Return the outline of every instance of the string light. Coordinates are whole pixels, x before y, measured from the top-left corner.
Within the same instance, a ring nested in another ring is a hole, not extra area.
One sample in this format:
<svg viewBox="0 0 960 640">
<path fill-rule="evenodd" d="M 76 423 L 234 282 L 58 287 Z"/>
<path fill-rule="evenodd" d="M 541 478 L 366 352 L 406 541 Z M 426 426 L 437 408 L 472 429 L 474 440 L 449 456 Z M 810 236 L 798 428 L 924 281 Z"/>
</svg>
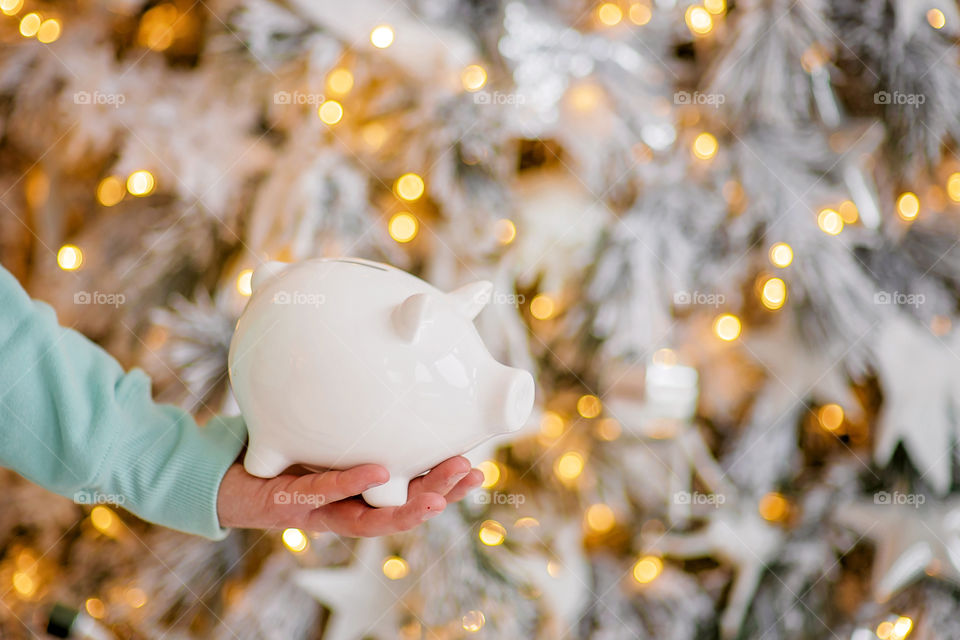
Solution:
<svg viewBox="0 0 960 640">
<path fill-rule="evenodd" d="M 947 194 L 949 198 L 955 202 L 960 202 L 960 172 L 955 172 L 948 177 L 947 184 Z"/>
<path fill-rule="evenodd" d="M 916 194 L 909 192 L 904 192 L 897 198 L 896 205 L 898 214 L 903 220 L 911 221 L 917 217 L 920 207 L 920 201 Z"/>
<path fill-rule="evenodd" d="M 820 229 L 830 235 L 837 235 L 842 231 L 844 224 L 843 219 L 837 211 L 829 208 L 825 208 L 819 212 L 817 222 Z"/>
<path fill-rule="evenodd" d="M 354 78 L 352 74 L 348 69 L 343 68 L 339 68 L 330 72 L 327 78 L 326 83 L 328 90 L 332 93 L 340 95 L 346 94 L 352 89 L 354 82 Z"/>
<path fill-rule="evenodd" d="M 575 451 L 568 451 L 558 458 L 554 467 L 555 474 L 562 480 L 566 481 L 570 481 L 574 480 L 580 476 L 584 467 L 584 460 L 582 455 Z"/>
<path fill-rule="evenodd" d="M 541 433 L 548 438 L 557 438 L 561 436 L 565 429 L 565 423 L 562 417 L 555 412 L 547 410 L 543 414 L 540 425 Z"/>
<path fill-rule="evenodd" d="M 515 527 L 520 528 L 529 528 L 539 526 L 539 522 L 535 517 L 525 516 L 518 519 L 514 524 Z"/>
<path fill-rule="evenodd" d="M 641 584 L 646 584 L 651 582 L 659 576 L 663 568 L 662 560 L 658 557 L 649 555 L 641 558 L 635 563 L 632 572 L 634 579 Z"/>
<path fill-rule="evenodd" d="M 57 254 L 57 261 L 60 268 L 66 271 L 73 271 L 79 269 L 83 261 L 83 254 L 80 248 L 71 244 L 65 244 L 59 250 Z"/>
<path fill-rule="evenodd" d="M 110 537 L 117 537 L 121 529 L 119 518 L 113 510 L 103 505 L 97 505 L 92 509 L 89 517 L 92 525 L 99 532 Z"/>
<path fill-rule="evenodd" d="M 419 225 L 417 218 L 408 212 L 400 212 L 391 216 L 388 226 L 388 230 L 391 237 L 396 241 L 400 243 L 407 243 L 414 239 L 418 233 Z"/>
<path fill-rule="evenodd" d="M 402 558 L 398 556 L 390 556 L 383 561 L 382 570 L 385 576 L 391 580 L 399 580 L 405 577 L 409 574 L 409 564 Z"/>
<path fill-rule="evenodd" d="M 22 36 L 27 37 L 33 37 L 37 33 L 42 22 L 41 16 L 38 13 L 32 12 L 24 16 L 20 21 L 19 30 Z"/>
<path fill-rule="evenodd" d="M 817 414 L 820 425 L 825 429 L 832 432 L 837 430 L 842 424 L 844 419 L 844 410 L 837 404 L 831 403 L 823 406 L 819 409 Z"/>
<path fill-rule="evenodd" d="M 47 19 L 41 23 L 37 31 L 36 37 L 41 43 L 48 44 L 56 41 L 59 37 L 61 33 L 61 25 L 59 21 L 55 19 Z"/>
<path fill-rule="evenodd" d="M 642 26 L 648 24 L 652 18 L 652 10 L 645 4 L 641 2 L 639 3 L 631 4 L 628 14 L 631 21 L 638 26 Z"/>
<path fill-rule="evenodd" d="M 678 358 L 676 352 L 668 348 L 661 348 L 654 353 L 651 359 L 651 361 L 655 364 L 667 366 L 675 366 L 678 362 Z"/>
<path fill-rule="evenodd" d="M 106 615 L 106 609 L 103 601 L 98 598 L 93 597 L 87 599 L 85 602 L 85 608 L 88 614 L 94 618 L 101 619 Z"/>
<path fill-rule="evenodd" d="M 400 198 L 409 201 L 414 201 L 420 198 L 424 194 L 425 186 L 423 178 L 415 173 L 407 173 L 400 176 L 396 181 L 394 187 L 397 194 Z"/>
<path fill-rule="evenodd" d="M 470 610 L 461 619 L 462 628 L 469 633 L 475 633 L 480 631 L 483 627 L 485 623 L 485 618 L 483 613 L 478 610 Z"/>
<path fill-rule="evenodd" d="M 844 200 L 838 208 L 838 212 L 845 224 L 852 224 L 858 221 L 859 215 L 858 209 L 853 201 L 849 200 Z"/>
<path fill-rule="evenodd" d="M 387 138 L 387 129 L 380 122 L 373 122 L 364 126 L 361 130 L 361 135 L 364 141 L 371 150 L 376 150 L 380 148 Z"/>
<path fill-rule="evenodd" d="M 784 520 L 789 510 L 789 504 L 785 497 L 774 491 L 763 496 L 758 505 L 758 510 L 761 516 L 765 519 L 772 522 Z"/>
<path fill-rule="evenodd" d="M 148 170 L 138 170 L 131 173 L 128 177 L 126 183 L 127 191 L 132 195 L 140 197 L 146 196 L 153 192 L 155 185 L 155 178 Z"/>
<path fill-rule="evenodd" d="M 506 535 L 506 531 L 502 524 L 494 520 L 486 520 L 481 525 L 478 535 L 481 542 L 488 546 L 496 546 L 503 543 Z"/>
<path fill-rule="evenodd" d="M 493 488 L 500 480 L 502 474 L 501 473 L 500 465 L 494 461 L 488 460 L 480 463 L 478 467 L 484 475 L 484 479 L 481 486 L 485 489 Z"/>
<path fill-rule="evenodd" d="M 723 14 L 726 10 L 726 4 L 725 0 L 704 0 L 703 4 L 705 9 L 710 13 L 715 15 L 719 15 Z"/>
<path fill-rule="evenodd" d="M 331 126 L 341 121 L 344 113 L 342 105 L 338 102 L 334 100 L 326 100 L 318 107 L 318 115 L 323 123 Z"/>
<path fill-rule="evenodd" d="M 580 397 L 577 402 L 577 410 L 580 415 L 585 418 L 594 418 L 600 415 L 602 411 L 602 405 L 601 401 L 597 396 L 590 394 L 585 394 Z"/>
<path fill-rule="evenodd" d="M 6 15 L 14 15 L 22 9 L 24 3 L 23 0 L 0 0 L 0 11 Z"/>
<path fill-rule="evenodd" d="M 574 110 L 585 113 L 590 112 L 597 108 L 604 100 L 604 91 L 600 86 L 593 82 L 579 82 L 570 88 L 566 96 L 566 100 Z"/>
<path fill-rule="evenodd" d="M 563 567 L 558 561 L 552 559 L 548 561 L 546 566 L 547 572 L 551 577 L 556 578 L 561 574 Z"/>
<path fill-rule="evenodd" d="M 742 326 L 738 317 L 731 314 L 722 314 L 715 319 L 713 326 L 714 332 L 720 340 L 728 341 L 733 341 L 740 335 Z"/>
<path fill-rule="evenodd" d="M 699 134 L 695 139 L 692 148 L 692 152 L 695 157 L 701 160 L 710 160 L 716 155 L 718 148 L 718 144 L 716 139 L 712 134 L 704 132 Z"/>
<path fill-rule="evenodd" d="M 300 529 L 294 528 L 288 528 L 283 531 L 281 538 L 284 544 L 289 550 L 295 553 L 300 553 L 306 550 L 309 544 L 307 536 Z"/>
<path fill-rule="evenodd" d="M 494 228 L 494 233 L 497 240 L 500 244 L 505 245 L 512 243 L 516 237 L 517 231 L 515 223 L 509 219 L 504 218 L 496 221 Z"/>
<path fill-rule="evenodd" d="M 555 304 L 552 298 L 546 294 L 537 294 L 531 301 L 530 308 L 530 312 L 533 317 L 539 320 L 546 320 L 553 316 L 555 312 Z"/>
<path fill-rule="evenodd" d="M 175 36 L 174 26 L 179 18 L 179 12 L 174 4 L 166 2 L 157 5 L 145 12 L 140 21 L 137 34 L 137 43 L 154 51 L 164 51 L 173 44 Z"/>
<path fill-rule="evenodd" d="M 945 25 L 946 22 L 944 13 L 940 9 L 932 8 L 926 14 L 927 22 L 935 29 L 942 29 Z"/>
<path fill-rule="evenodd" d="M 487 74 L 482 66 L 475 64 L 471 64 L 464 69 L 461 74 L 461 81 L 464 89 L 470 92 L 475 92 L 479 90 L 486 84 L 487 78 Z"/>
<path fill-rule="evenodd" d="M 772 264 L 780 268 L 784 268 L 790 265 L 793 259 L 793 252 L 792 248 L 789 244 L 782 242 L 778 242 L 771 246 L 769 253 L 769 258 Z"/>
<path fill-rule="evenodd" d="M 585 518 L 588 527 L 592 530 L 598 533 L 606 533 L 613 529 L 616 523 L 615 515 L 613 510 L 609 505 L 602 503 L 592 504 L 587 510 Z"/>
<path fill-rule="evenodd" d="M 388 47 L 393 43 L 395 35 L 393 29 L 388 25 L 378 25 L 371 31 L 370 38 L 371 43 L 377 48 L 384 49 Z"/>
<path fill-rule="evenodd" d="M 123 182 L 119 177 L 110 175 L 104 178 L 98 185 L 96 194 L 97 198 L 101 205 L 108 207 L 118 204 L 123 198 L 125 194 L 125 187 Z"/>
<path fill-rule="evenodd" d="M 912 621 L 909 617 L 901 616 L 893 623 L 890 634 L 890 640 L 904 640 L 911 632 L 913 625 Z"/>
<path fill-rule="evenodd" d="M 776 310 L 781 308 L 785 304 L 787 293 L 785 282 L 780 277 L 774 277 L 766 280 L 762 287 L 761 302 L 767 309 Z"/>
<path fill-rule="evenodd" d="M 37 584 L 33 577 L 28 573 L 19 571 L 13 573 L 12 580 L 12 584 L 14 588 L 20 595 L 28 598 L 34 595 L 37 589 Z"/>
<path fill-rule="evenodd" d="M 600 22 L 607 26 L 614 26 L 619 23 L 620 23 L 623 17 L 623 12 L 617 4 L 611 3 L 604 3 L 597 8 L 597 16 Z"/>
<path fill-rule="evenodd" d="M 142 608 L 147 602 L 147 594 L 141 589 L 137 587 L 132 587 L 126 590 L 125 595 L 128 603 L 132 608 L 137 609 Z"/>
<path fill-rule="evenodd" d="M 253 269 L 244 269 L 239 273 L 236 284 L 236 287 L 239 293 L 244 296 L 248 296 L 252 295 L 252 279 Z"/>
<path fill-rule="evenodd" d="M 704 8 L 696 5 L 692 5 L 685 11 L 685 21 L 690 31 L 696 35 L 706 35 L 713 29 L 713 19 L 709 12 Z"/>
<path fill-rule="evenodd" d="M 597 436 L 602 440 L 607 441 L 615 441 L 621 434 L 621 427 L 619 422 L 613 418 L 604 418 L 597 423 L 595 428 Z"/>
</svg>

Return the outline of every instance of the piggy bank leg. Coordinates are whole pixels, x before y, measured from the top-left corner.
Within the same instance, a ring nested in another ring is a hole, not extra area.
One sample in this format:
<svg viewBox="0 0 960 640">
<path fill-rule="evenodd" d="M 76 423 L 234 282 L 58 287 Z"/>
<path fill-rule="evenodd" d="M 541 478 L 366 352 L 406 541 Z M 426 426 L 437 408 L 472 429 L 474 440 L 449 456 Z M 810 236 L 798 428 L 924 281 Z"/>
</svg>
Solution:
<svg viewBox="0 0 960 640">
<path fill-rule="evenodd" d="M 386 483 L 363 492 L 362 497 L 371 507 L 394 507 L 403 505 L 407 500 L 408 486 L 410 479 L 409 477 L 400 477 L 395 474 L 391 473 L 391 479 Z"/>
<path fill-rule="evenodd" d="M 244 458 L 244 467 L 247 472 L 252 475 L 263 478 L 272 478 L 277 476 L 291 464 L 289 460 L 284 456 L 272 450 L 258 449 L 250 446 Z"/>
</svg>

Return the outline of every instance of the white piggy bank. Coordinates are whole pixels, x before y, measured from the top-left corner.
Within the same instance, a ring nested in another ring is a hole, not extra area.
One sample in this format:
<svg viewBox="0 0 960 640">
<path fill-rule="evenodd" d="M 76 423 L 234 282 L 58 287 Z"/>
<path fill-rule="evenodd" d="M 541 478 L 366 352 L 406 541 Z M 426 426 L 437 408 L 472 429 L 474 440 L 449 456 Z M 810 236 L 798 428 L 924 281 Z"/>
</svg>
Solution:
<svg viewBox="0 0 960 640">
<path fill-rule="evenodd" d="M 229 350 L 230 381 L 248 427 L 249 443 L 244 465 L 251 475 L 272 478 L 294 463 L 331 468 L 346 468 L 365 463 L 381 464 L 390 472 L 390 482 L 362 493 L 371 506 L 397 506 L 406 502 L 408 481 L 449 457 L 461 454 L 492 436 L 520 429 L 531 413 L 535 395 L 534 380 L 529 372 L 500 364 L 489 354 L 472 322 L 491 296 L 492 284 L 481 280 L 446 294 L 408 273 L 387 265 L 359 259 L 321 259 L 289 264 L 270 262 L 257 269 L 252 278 L 253 293 L 237 325 Z"/>
</svg>

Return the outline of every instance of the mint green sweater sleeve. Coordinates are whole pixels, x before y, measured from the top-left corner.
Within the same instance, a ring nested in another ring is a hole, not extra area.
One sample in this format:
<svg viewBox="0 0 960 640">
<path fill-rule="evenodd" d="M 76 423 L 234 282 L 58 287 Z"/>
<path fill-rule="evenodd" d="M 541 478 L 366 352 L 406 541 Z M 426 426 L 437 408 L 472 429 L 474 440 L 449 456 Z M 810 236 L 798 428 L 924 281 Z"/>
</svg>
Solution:
<svg viewBox="0 0 960 640">
<path fill-rule="evenodd" d="M 79 333 L 59 326 L 52 307 L 30 299 L 10 273 L 0 267 L 0 465 L 14 470 L 31 481 L 80 503 L 108 499 L 150 522 L 219 540 L 226 535 L 217 518 L 216 501 L 222 476 L 238 456 L 247 436 L 242 418 L 215 417 L 201 428 L 186 411 L 152 402 L 150 379 L 137 368 L 126 373 L 110 355 Z"/>
</svg>

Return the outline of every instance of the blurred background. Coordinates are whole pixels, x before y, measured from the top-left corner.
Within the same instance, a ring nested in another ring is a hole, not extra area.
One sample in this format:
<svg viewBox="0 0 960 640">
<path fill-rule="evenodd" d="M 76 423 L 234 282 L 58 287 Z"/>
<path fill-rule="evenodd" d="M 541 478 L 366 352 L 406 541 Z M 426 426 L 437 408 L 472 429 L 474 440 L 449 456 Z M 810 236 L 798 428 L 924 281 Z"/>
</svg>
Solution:
<svg viewBox="0 0 960 640">
<path fill-rule="evenodd" d="M 302 531 L 237 531 L 218 544 L 148 525 L 112 505 L 75 505 L 5 472 L 0 509 L 0 637 L 43 637 L 55 603 L 54 628 L 91 638 L 396 638 L 923 639 L 960 638 L 960 505 L 955 444 L 960 416 L 960 340 L 954 328 L 960 283 L 960 79 L 957 4 L 949 0 L 529 1 L 353 0 L 347 3 L 300 0 L 0 0 L 0 260 L 31 293 L 122 361 L 150 372 L 157 398 L 189 408 L 200 418 L 237 411 L 226 377 L 226 350 L 256 267 L 265 261 L 351 255 L 388 262 L 448 289 L 484 277 L 497 286 L 477 325 L 497 359 L 537 372 L 537 410 L 524 432 L 470 454 L 485 475 L 484 489 L 411 533 L 361 542 Z"/>
</svg>

